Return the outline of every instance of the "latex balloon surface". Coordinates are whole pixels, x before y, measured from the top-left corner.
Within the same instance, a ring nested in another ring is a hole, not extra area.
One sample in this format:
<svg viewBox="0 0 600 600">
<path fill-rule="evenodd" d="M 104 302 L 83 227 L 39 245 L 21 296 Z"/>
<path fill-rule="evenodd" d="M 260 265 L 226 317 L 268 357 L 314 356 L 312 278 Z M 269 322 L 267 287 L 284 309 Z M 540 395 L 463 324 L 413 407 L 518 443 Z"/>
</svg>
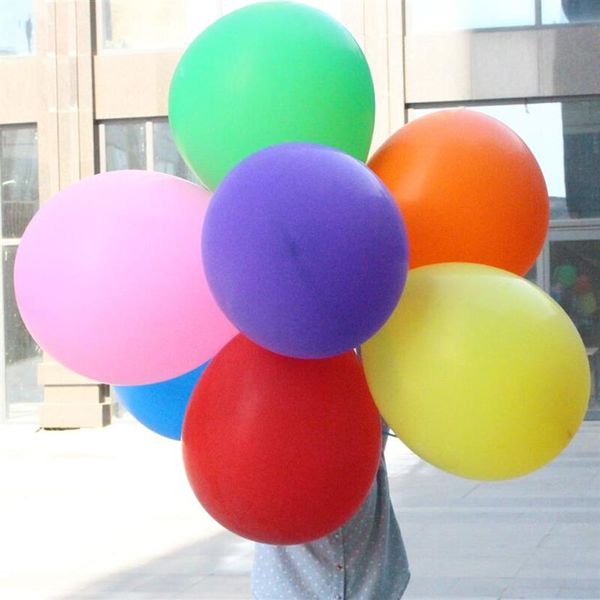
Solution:
<svg viewBox="0 0 600 600">
<path fill-rule="evenodd" d="M 184 462 L 191 486 L 202 505 L 221 524 L 242 536 L 265 543 L 288 544 L 304 543 L 331 533 L 351 517 L 365 498 L 373 482 L 379 461 L 381 442 L 380 419 L 369 392 L 361 365 L 352 351 L 330 359 L 306 360 L 287 358 L 267 351 L 240 335 L 230 342 L 211 362 L 195 390 L 184 421 L 182 441 Z"/>
<path fill-rule="evenodd" d="M 186 180 L 155 172 L 130 170 L 108 172 L 82 180 L 62 190 L 41 208 L 31 221 L 20 243 L 15 266 L 15 291 L 20 312 L 30 333 L 43 349 L 70 369 L 94 380 L 117 385 L 137 385 L 166 380 L 190 371 L 210 358 L 236 333 L 215 302 L 206 282 L 200 253 L 201 233 L 210 193 Z"/>
<path fill-rule="evenodd" d="M 207 278 L 215 298 L 232 323 L 253 341 L 275 352 L 300 358 L 319 358 L 342 353 L 362 343 L 381 327 L 396 306 L 406 278 L 408 259 L 406 235 L 401 216 L 388 191 L 365 165 L 338 150 L 314 144 L 290 143 L 265 149 L 246 159 L 229 174 L 215 193 L 208 210 L 203 233 L 203 257 Z"/>
<path fill-rule="evenodd" d="M 214 189 L 222 179 L 240 160 L 267 146 L 290 141 L 316 142 L 339 148 L 361 160 L 366 160 L 372 137 L 375 107 L 373 83 L 367 62 L 359 46 L 350 33 L 334 19 L 315 8 L 291 2 L 269 2 L 254 4 L 224 16 L 198 36 L 183 54 L 172 78 L 169 96 L 169 121 L 177 147 L 189 165 L 210 189 Z"/>
<path fill-rule="evenodd" d="M 167 381 L 139 386 L 115 386 L 115 390 L 119 398 L 125 407 L 139 422 L 152 431 L 165 437 L 176 440 L 180 440 L 184 416 L 193 390 L 208 363 L 190 372 Z"/>
<path fill-rule="evenodd" d="M 403 297 L 390 320 L 361 350 L 370 388 L 382 415 L 401 439 L 420 457 L 440 468 L 461 476 L 478 479 L 503 479 L 527 474 L 552 460 L 573 438 L 584 416 L 590 392 L 590 377 L 585 347 L 574 325 L 559 305 L 541 290 L 526 280 L 504 271 L 480 265 L 442 264 L 411 270 Z"/>
<path fill-rule="evenodd" d="M 410 268 L 445 262 L 470 262 L 491 265 L 522 275 L 527 273 L 535 261 L 543 245 L 549 223 L 549 204 L 545 181 L 538 163 L 526 145 L 513 131 L 496 119 L 471 110 L 460 109 L 441 111 L 424 116 L 403 127 L 383 144 L 368 164 L 390 189 L 405 219 L 411 251 Z"/>
</svg>

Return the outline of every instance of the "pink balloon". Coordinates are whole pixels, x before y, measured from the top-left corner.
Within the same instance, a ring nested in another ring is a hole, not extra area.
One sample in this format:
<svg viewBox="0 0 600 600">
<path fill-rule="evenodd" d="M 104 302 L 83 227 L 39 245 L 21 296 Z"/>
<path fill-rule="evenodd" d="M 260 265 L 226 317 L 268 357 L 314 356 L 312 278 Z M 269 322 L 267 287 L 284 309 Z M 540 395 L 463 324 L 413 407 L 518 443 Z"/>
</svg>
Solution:
<svg viewBox="0 0 600 600">
<path fill-rule="evenodd" d="M 185 180 L 154 172 L 128 170 L 105 173 L 81 181 L 63 190 L 40 209 L 27 228 L 17 253 L 14 278 L 18 305 L 25 324 L 40 346 L 70 369 L 93 379 L 111 384 L 138 385 L 170 379 L 192 370 L 216 354 L 237 333 L 213 300 L 205 278 L 201 257 L 201 231 L 210 196 L 206 190 Z"/>
</svg>

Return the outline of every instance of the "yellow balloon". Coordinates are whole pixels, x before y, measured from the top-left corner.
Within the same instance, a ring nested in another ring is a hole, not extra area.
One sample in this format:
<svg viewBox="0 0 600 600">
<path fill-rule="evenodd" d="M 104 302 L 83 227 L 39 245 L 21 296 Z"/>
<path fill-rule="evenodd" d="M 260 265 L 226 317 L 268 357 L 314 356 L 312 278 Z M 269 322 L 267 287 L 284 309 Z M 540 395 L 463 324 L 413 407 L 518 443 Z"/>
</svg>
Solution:
<svg viewBox="0 0 600 600">
<path fill-rule="evenodd" d="M 403 442 L 423 459 L 444 470 L 467 478 L 491 480 L 521 476 L 543 466 L 559 454 L 574 436 L 584 416 L 590 392 L 590 376 L 585 347 L 574 325 L 560 306 L 539 288 L 521 277 L 492 267 L 472 264 L 444 263 L 418 268 L 410 272 L 405 290 L 397 308 L 383 328 L 362 347 L 362 355 L 369 386 L 382 415 Z"/>
</svg>

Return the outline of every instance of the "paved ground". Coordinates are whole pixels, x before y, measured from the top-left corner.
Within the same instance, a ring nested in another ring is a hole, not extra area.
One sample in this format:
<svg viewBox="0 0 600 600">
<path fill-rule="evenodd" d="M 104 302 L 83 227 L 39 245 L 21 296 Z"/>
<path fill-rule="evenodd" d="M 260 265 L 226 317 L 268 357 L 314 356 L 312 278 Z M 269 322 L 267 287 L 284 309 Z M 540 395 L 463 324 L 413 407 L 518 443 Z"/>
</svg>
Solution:
<svg viewBox="0 0 600 600">
<path fill-rule="evenodd" d="M 185 479 L 178 444 L 151 434 L 127 418 L 104 430 L 40 431 L 25 423 L 0 426 L 0 598 L 8 600 L 90 600 L 249 599 L 248 577 L 253 555 L 253 545 L 221 529 L 197 504 Z M 421 462 L 396 440 L 389 442 L 387 454 L 394 502 L 404 534 L 414 577 L 405 599 L 454 598 L 535 598 L 600 599 L 600 423 L 586 423 L 565 453 L 548 467 L 523 479 L 505 483 L 481 484 L 449 476 Z"/>
</svg>

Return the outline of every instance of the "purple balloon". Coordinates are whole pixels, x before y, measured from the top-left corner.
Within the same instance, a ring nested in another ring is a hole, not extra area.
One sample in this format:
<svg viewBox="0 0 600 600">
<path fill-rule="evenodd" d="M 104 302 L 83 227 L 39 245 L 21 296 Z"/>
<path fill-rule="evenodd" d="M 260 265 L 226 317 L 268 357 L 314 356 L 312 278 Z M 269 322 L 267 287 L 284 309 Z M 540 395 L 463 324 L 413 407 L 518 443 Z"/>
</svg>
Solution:
<svg viewBox="0 0 600 600">
<path fill-rule="evenodd" d="M 276 353 L 299 358 L 320 358 L 340 354 L 366 341 L 384 324 L 398 303 L 406 278 L 408 266 L 408 244 L 403 220 L 393 198 L 378 177 L 362 163 L 336 149 L 309 143 L 285 143 L 257 152 L 240 163 L 228 174 L 214 194 L 205 219 L 202 246 L 206 276 L 217 303 L 236 327 L 256 343 Z"/>
</svg>

